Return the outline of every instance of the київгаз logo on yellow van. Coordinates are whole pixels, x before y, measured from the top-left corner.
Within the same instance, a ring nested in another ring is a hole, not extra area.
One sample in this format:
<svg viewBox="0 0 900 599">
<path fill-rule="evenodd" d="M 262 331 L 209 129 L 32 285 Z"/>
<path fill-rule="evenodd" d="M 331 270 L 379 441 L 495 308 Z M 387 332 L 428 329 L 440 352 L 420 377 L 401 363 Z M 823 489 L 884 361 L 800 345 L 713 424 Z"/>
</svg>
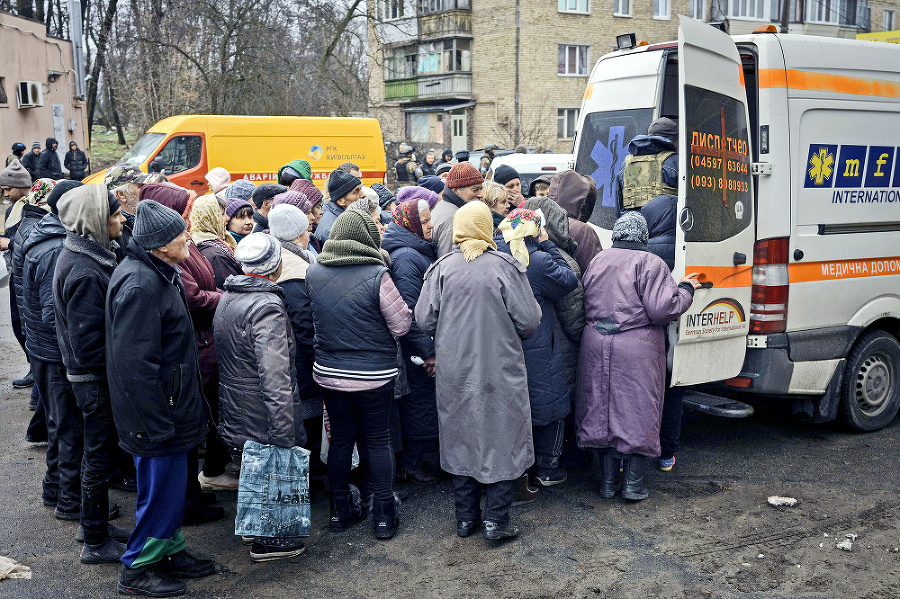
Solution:
<svg viewBox="0 0 900 599">
<path fill-rule="evenodd" d="M 323 154 L 323 150 L 321 146 L 317 145 L 313 145 L 309 151 L 309 158 L 314 161 L 319 160 Z"/>
<path fill-rule="evenodd" d="M 738 301 L 732 298 L 721 298 L 713 301 L 697 313 L 685 315 L 685 326 L 684 335 L 712 334 L 740 330 L 747 326 L 744 309 Z"/>
</svg>

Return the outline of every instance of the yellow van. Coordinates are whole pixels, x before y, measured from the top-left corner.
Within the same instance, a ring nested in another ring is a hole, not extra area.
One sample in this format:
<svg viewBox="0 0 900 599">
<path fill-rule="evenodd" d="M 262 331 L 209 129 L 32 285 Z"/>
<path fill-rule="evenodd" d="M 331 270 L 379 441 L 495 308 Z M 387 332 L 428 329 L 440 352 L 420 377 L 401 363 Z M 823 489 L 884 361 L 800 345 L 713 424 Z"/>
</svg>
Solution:
<svg viewBox="0 0 900 599">
<path fill-rule="evenodd" d="M 174 183 L 201 194 L 209 190 L 205 175 L 213 167 L 223 167 L 231 174 L 232 180 L 247 179 L 254 183 L 276 182 L 278 169 L 297 157 L 310 162 L 313 182 L 323 189 L 329 173 L 345 162 L 352 162 L 360 166 L 365 184 L 383 183 L 386 165 L 383 140 L 379 121 L 369 118 L 211 115 L 180 115 L 161 120 L 149 129 L 120 160 L 135 165 L 148 173 L 150 162 L 161 161 L 164 174 Z M 101 183 L 106 173 L 105 169 L 85 179 L 85 183 Z"/>
</svg>

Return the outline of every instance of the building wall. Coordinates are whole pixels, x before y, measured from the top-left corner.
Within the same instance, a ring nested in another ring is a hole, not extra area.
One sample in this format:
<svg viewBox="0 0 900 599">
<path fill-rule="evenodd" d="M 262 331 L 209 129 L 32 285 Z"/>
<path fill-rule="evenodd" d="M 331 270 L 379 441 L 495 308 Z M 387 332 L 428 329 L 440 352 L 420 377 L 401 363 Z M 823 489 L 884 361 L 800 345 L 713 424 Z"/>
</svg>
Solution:
<svg viewBox="0 0 900 599">
<path fill-rule="evenodd" d="M 70 141 L 75 141 L 81 148 L 85 148 L 85 123 L 84 102 L 75 99 L 76 92 L 72 43 L 65 40 L 48 37 L 43 23 L 0 13 L 0 46 L 3 50 L 0 54 L 0 75 L 6 95 L 7 102 L 0 104 L 0 149 L 3 157 L 9 155 L 12 143 L 23 142 L 29 152 L 33 141 L 40 141 L 43 148 L 45 138 L 59 135 L 54 133 L 53 105 L 62 105 L 63 137 L 58 137 L 61 163 Z M 19 80 L 40 82 L 43 92 L 43 106 L 31 108 L 18 108 L 16 92 Z M 48 76 L 51 70 L 62 74 L 51 83 Z"/>
</svg>

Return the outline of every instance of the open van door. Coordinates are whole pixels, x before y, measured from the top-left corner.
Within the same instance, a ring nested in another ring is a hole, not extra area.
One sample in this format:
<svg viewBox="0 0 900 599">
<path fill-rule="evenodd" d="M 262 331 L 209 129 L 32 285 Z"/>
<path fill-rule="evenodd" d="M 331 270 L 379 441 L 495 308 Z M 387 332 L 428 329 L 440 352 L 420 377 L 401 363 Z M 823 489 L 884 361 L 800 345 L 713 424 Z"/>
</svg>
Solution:
<svg viewBox="0 0 900 599">
<path fill-rule="evenodd" d="M 693 305 L 679 320 L 673 354 L 672 385 L 689 385 L 726 379 L 738 375 L 744 362 L 750 314 L 753 251 L 755 235 L 748 110 L 741 59 L 732 38 L 710 25 L 681 16 L 678 47 L 679 73 L 679 174 L 678 220 L 674 276 L 679 279 L 685 273 L 699 272 L 703 287 L 695 292 Z"/>
</svg>

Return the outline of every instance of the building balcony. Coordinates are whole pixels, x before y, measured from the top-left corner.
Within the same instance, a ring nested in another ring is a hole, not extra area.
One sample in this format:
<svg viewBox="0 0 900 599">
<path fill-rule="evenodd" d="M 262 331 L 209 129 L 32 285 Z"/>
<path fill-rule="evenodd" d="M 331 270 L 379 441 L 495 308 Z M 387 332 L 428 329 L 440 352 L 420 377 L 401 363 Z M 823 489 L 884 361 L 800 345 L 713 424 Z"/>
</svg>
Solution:
<svg viewBox="0 0 900 599">
<path fill-rule="evenodd" d="M 393 80 L 384 82 L 384 97 L 386 101 L 408 100 L 417 98 L 418 91 L 417 78 L 408 78 L 410 79 Z"/>
<path fill-rule="evenodd" d="M 420 76 L 417 81 L 418 87 L 418 99 L 446 98 L 464 98 L 468 99 L 472 97 L 472 77 L 471 73 L 454 73 L 450 74 L 445 74 L 424 76 Z"/>
<path fill-rule="evenodd" d="M 402 44 L 416 41 L 418 39 L 417 22 L 417 17 L 409 17 L 377 22 L 375 28 L 378 42 L 383 45 L 389 45 Z"/>
<path fill-rule="evenodd" d="M 449 12 L 425 15 L 419 17 L 418 28 L 419 34 L 422 39 L 426 39 L 455 36 L 472 36 L 471 17 L 471 12 L 454 10 Z"/>
</svg>

